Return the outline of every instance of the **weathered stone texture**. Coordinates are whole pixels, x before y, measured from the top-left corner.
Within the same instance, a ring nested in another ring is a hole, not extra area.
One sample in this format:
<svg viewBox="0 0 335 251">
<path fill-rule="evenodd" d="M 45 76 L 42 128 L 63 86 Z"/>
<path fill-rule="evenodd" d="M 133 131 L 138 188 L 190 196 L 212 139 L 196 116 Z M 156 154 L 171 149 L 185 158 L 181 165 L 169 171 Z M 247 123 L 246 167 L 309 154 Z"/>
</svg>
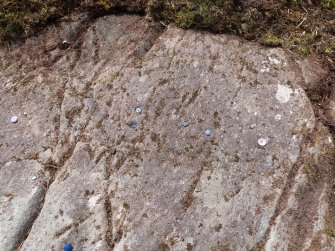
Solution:
<svg viewBox="0 0 335 251">
<path fill-rule="evenodd" d="M 1 73 L 0 123 L 1 129 L 0 164 L 0 249 L 15 250 L 21 245 L 20 250 L 60 250 L 68 240 L 79 250 L 308 250 L 334 248 L 333 212 L 331 199 L 333 176 L 330 164 L 333 153 L 333 144 L 330 132 L 315 117 L 311 103 L 302 87 L 317 82 L 317 74 L 302 68 L 309 63 L 296 60 L 281 49 L 266 49 L 231 36 L 181 30 L 170 26 L 165 31 L 137 16 L 111 16 L 100 18 L 90 24 L 84 15 L 51 29 L 38 37 L 29 39 L 20 48 L 0 51 L 2 63 Z M 13 114 L 20 116 L 17 125 L 8 121 Z M 267 143 L 264 147 L 258 144 L 260 138 L 266 139 Z M 143 108 L 140 114 L 134 113 L 137 106 Z M 182 126 L 183 119 L 190 121 L 187 127 Z M 203 134 L 207 128 L 211 130 L 210 137 Z M 137 122 L 137 129 L 130 127 L 131 122 Z M 38 177 L 37 181 L 30 180 L 33 175 Z"/>
</svg>

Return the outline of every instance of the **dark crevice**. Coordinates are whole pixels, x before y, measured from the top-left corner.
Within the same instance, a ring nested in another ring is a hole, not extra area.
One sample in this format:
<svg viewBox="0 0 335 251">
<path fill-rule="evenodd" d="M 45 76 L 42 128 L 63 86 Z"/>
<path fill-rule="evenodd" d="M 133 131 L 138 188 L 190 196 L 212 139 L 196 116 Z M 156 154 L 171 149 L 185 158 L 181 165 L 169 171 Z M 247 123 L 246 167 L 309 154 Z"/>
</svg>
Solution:
<svg viewBox="0 0 335 251">
<path fill-rule="evenodd" d="M 73 146 L 68 149 L 60 159 L 59 163 L 50 162 L 44 165 L 45 170 L 50 176 L 49 180 L 46 183 L 44 187 L 44 192 L 39 205 L 38 209 L 36 213 L 32 218 L 29 225 L 30 225 L 27 229 L 25 236 L 22 239 L 22 241 L 20 245 L 16 250 L 20 250 L 22 246 L 25 242 L 29 236 L 31 229 L 32 229 L 35 222 L 38 218 L 43 209 L 47 193 L 48 193 L 49 189 L 52 185 L 56 178 L 58 173 L 62 172 L 62 168 L 65 164 L 71 157 L 74 151 L 75 147 L 76 146 Z"/>
<path fill-rule="evenodd" d="M 292 167 L 287 177 L 287 179 L 281 195 L 277 203 L 276 208 L 273 215 L 270 220 L 269 225 L 269 226 L 266 231 L 262 240 L 254 245 L 250 250 L 252 251 L 265 250 L 265 246 L 267 241 L 268 241 L 272 228 L 275 224 L 275 222 L 278 217 L 282 211 L 286 207 L 290 192 L 293 187 L 295 183 L 294 181 L 297 174 L 300 166 L 302 163 L 302 159 L 300 156 L 300 158 Z"/>
<path fill-rule="evenodd" d="M 109 196 L 106 196 L 105 200 L 104 201 L 104 205 L 106 213 L 108 223 L 107 228 L 105 235 L 106 240 L 109 250 L 113 250 L 114 246 L 115 246 L 115 242 L 113 239 L 113 213 L 111 204 Z"/>
</svg>

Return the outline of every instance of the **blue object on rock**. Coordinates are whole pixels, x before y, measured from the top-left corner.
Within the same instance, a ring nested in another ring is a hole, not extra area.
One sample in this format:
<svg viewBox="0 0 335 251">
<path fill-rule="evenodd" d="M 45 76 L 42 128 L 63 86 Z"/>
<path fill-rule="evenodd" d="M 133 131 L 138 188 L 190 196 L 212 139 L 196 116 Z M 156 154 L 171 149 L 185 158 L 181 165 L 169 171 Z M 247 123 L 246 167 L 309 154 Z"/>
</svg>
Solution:
<svg viewBox="0 0 335 251">
<path fill-rule="evenodd" d="M 204 132 L 205 136 L 209 137 L 210 135 L 211 137 L 211 131 L 212 130 L 208 129 Z"/>
<path fill-rule="evenodd" d="M 67 243 L 64 247 L 64 251 L 72 251 L 73 249 L 73 247 L 71 243 Z"/>
<path fill-rule="evenodd" d="M 189 121 L 187 120 L 183 120 L 182 123 L 183 127 L 188 127 L 189 125 Z"/>
<path fill-rule="evenodd" d="M 135 121 L 131 121 L 130 123 L 130 127 L 134 129 L 136 129 L 138 126 L 136 122 Z"/>
</svg>

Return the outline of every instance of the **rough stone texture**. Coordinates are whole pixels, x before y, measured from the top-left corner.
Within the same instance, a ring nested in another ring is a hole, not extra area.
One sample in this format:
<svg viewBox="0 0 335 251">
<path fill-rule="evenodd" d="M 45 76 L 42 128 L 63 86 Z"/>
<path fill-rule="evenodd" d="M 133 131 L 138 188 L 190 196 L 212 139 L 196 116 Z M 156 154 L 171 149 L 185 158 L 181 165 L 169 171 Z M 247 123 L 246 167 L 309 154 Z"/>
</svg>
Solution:
<svg viewBox="0 0 335 251">
<path fill-rule="evenodd" d="M 1 124 L 0 164 L 0 250 L 51 250 L 60 250 L 67 241 L 72 242 L 76 250 L 330 250 L 335 247 L 334 235 L 333 188 L 334 176 L 331 163 L 334 154 L 332 134 L 315 116 L 312 105 L 302 87 L 317 83 L 318 74 L 303 67 L 312 63 L 295 59 L 280 49 L 265 49 L 232 36 L 210 34 L 205 32 L 185 31 L 172 27 L 163 30 L 136 16 L 112 16 L 100 18 L 92 23 L 83 15 L 48 30 L 17 48 L 1 51 L 1 91 L 0 108 Z M 13 115 L 19 115 L 19 121 L 16 125 L 8 122 Z M 268 142 L 263 148 L 257 144 L 259 138 L 265 138 Z M 189 122 L 189 127 L 183 127 L 181 123 L 186 118 Z M 211 129 L 211 137 L 204 136 L 205 129 Z M 139 126 L 135 129 L 129 127 L 132 120 Z M 142 108 L 142 114 L 134 113 L 137 106 Z M 30 180 L 37 173 L 38 181 Z"/>
<path fill-rule="evenodd" d="M 331 94 L 331 95 L 327 103 L 325 109 L 326 107 L 326 114 L 328 118 L 330 126 L 332 127 L 334 132 L 335 132 L 335 84 L 333 88 Z M 334 82 L 335 83 L 335 79 Z"/>
<path fill-rule="evenodd" d="M 11 161 L 1 166 L 0 175 L 1 178 L 0 185 L 0 250 L 13 250 L 15 246 L 20 245 L 20 243 L 27 234 L 39 212 L 44 195 L 46 191 L 46 181 L 49 177 L 43 171 L 42 166 L 35 161 L 29 160 L 25 160 L 21 161 Z M 37 180 L 31 179 L 36 176 Z"/>
</svg>

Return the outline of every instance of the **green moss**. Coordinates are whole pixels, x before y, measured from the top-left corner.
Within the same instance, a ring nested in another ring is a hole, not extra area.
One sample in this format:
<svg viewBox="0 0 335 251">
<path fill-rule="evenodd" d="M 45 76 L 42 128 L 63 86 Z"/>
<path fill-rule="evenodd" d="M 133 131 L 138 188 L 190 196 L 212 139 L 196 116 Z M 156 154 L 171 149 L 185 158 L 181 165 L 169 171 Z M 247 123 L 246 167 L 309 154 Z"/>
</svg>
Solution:
<svg viewBox="0 0 335 251">
<path fill-rule="evenodd" d="M 273 47 L 281 46 L 304 55 L 312 53 L 325 53 L 332 56 L 334 51 L 333 44 L 334 46 L 335 23 L 334 0 L 312 1 L 282 0 L 276 1 L 259 1 L 256 5 L 253 1 L 247 2 L 228 0 L 188 0 L 180 1 L 174 0 L 166 1 L 155 1 L 153 0 L 148 15 L 167 23 L 175 23 L 178 27 L 185 28 L 194 28 L 207 29 L 216 32 L 229 32 L 241 35 L 250 40 L 259 40 L 263 45 Z M 159 2 L 159 7 L 152 8 Z"/>
<path fill-rule="evenodd" d="M 13 40 L 23 36 L 28 36 L 37 29 L 44 26 L 50 22 L 75 11 L 90 9 L 92 11 L 102 12 L 108 10 L 112 7 L 108 0 L 86 1 L 88 0 L 64 0 L 60 1 L 56 0 L 2 0 L 0 3 L 0 40 L 4 41 L 7 40 Z"/>
<path fill-rule="evenodd" d="M 233 0 L 190 0 L 188 1 L 164 1 L 166 2 L 160 13 L 155 13 L 156 16 L 158 16 L 166 21 L 171 23 L 175 23 L 178 27 L 183 28 L 188 28 L 192 27 L 201 28 L 205 28 L 210 29 L 215 31 L 222 30 L 232 30 L 232 26 L 237 26 L 236 17 L 238 16 L 237 5 L 237 1 Z"/>
<path fill-rule="evenodd" d="M 283 42 L 283 40 L 277 37 L 271 33 L 268 33 L 265 37 L 261 43 L 266 46 L 273 47 L 277 47 L 282 46 Z"/>
<path fill-rule="evenodd" d="M 298 45 L 297 50 L 301 55 L 305 55 L 305 56 L 310 54 L 310 48 L 307 46 L 299 46 Z"/>
<path fill-rule="evenodd" d="M 297 45 L 301 44 L 301 38 L 295 37 L 294 36 L 291 40 L 291 41 L 293 45 Z"/>
<path fill-rule="evenodd" d="M 304 1 L 292 0 L 262 1 L 218 0 L 139 0 L 135 1 L 113 0 L 4 0 L 0 2 L 0 40 L 6 41 L 28 36 L 51 22 L 73 12 L 88 11 L 96 15 L 103 15 L 114 10 L 129 10 L 147 14 L 150 19 L 161 21 L 166 24 L 173 23 L 182 28 L 193 28 L 204 29 L 219 33 L 226 32 L 241 35 L 247 39 L 260 41 L 263 45 L 274 47 L 281 46 L 304 55 L 315 53 L 324 54 L 334 58 L 335 45 L 335 0 Z"/>
<path fill-rule="evenodd" d="M 323 3 L 323 4 L 326 8 L 330 8 L 331 9 L 335 7 L 335 0 L 324 0 Z"/>
</svg>

